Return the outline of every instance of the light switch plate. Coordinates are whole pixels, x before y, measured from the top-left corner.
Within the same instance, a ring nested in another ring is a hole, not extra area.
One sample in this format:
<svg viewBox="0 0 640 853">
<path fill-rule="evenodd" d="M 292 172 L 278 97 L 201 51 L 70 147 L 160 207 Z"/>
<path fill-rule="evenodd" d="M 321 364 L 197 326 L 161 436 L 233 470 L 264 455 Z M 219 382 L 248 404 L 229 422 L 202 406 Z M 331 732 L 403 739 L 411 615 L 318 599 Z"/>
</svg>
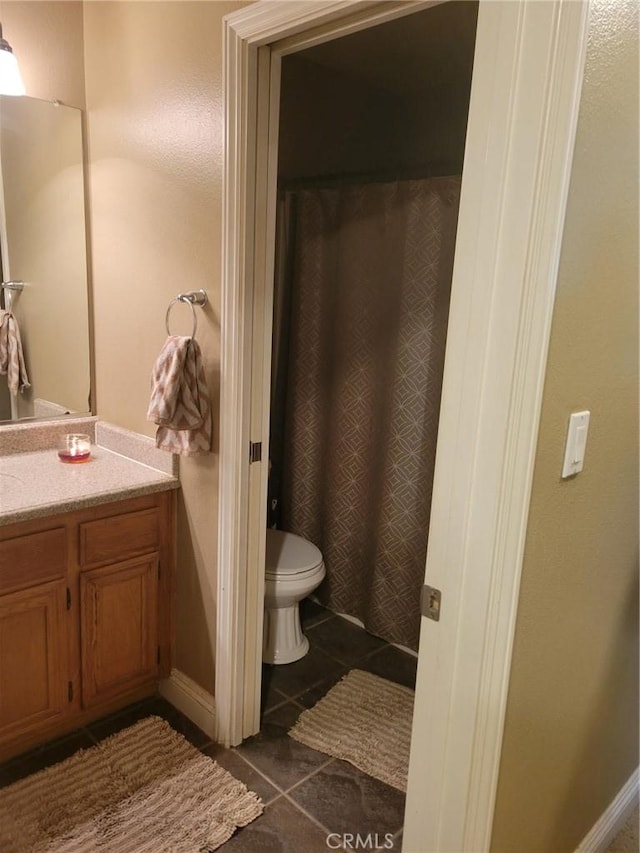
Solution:
<svg viewBox="0 0 640 853">
<path fill-rule="evenodd" d="M 588 429 L 589 425 L 590 415 L 590 411 L 583 411 L 571 414 L 569 421 L 562 474 L 562 478 L 570 477 L 582 471 L 584 462 Z"/>
</svg>

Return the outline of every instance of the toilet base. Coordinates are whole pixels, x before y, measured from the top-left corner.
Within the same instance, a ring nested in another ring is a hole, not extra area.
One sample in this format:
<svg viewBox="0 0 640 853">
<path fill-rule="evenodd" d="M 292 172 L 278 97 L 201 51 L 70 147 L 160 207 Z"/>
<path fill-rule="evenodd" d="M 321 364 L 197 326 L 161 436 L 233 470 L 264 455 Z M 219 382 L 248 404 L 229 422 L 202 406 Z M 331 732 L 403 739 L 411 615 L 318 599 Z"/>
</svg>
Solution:
<svg viewBox="0 0 640 853">
<path fill-rule="evenodd" d="M 263 662 L 270 664 L 284 664 L 291 663 L 304 657 L 309 649 L 309 641 L 303 634 L 300 622 L 299 603 L 297 602 L 292 606 L 277 608 L 265 608 L 264 619 Z"/>
</svg>

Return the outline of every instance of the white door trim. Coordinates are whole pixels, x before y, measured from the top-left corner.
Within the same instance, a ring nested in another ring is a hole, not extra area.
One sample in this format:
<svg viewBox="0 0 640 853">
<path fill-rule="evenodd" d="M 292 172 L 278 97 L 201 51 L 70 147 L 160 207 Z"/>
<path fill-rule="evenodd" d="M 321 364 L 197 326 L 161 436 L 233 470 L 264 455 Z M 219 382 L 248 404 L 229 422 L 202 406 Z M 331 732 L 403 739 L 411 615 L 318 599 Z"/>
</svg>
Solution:
<svg viewBox="0 0 640 853">
<path fill-rule="evenodd" d="M 423 620 L 404 840 L 405 851 L 481 851 L 489 847 L 538 423 L 586 40 L 587 2 L 481 2 L 455 264 L 426 575 L 444 593 L 441 622 Z M 262 625 L 260 561 L 249 533 L 249 439 L 267 441 L 269 424 L 251 408 L 251 384 L 258 353 L 252 343 L 255 300 L 265 298 L 255 280 L 256 269 L 271 261 L 253 250 L 268 231 L 266 203 L 270 196 L 268 164 L 275 142 L 258 129 L 258 107 L 274 97 L 262 85 L 273 70 L 259 71 L 258 47 L 263 44 L 274 58 L 338 32 L 342 34 L 425 5 L 420 3 L 326 2 L 256 2 L 225 20 L 225 77 L 226 109 L 218 583 L 216 694 L 218 738 L 229 745 L 257 730 L 258 649 Z M 261 468 L 261 496 L 267 470 Z M 256 183 L 256 161 L 263 163 Z"/>
</svg>

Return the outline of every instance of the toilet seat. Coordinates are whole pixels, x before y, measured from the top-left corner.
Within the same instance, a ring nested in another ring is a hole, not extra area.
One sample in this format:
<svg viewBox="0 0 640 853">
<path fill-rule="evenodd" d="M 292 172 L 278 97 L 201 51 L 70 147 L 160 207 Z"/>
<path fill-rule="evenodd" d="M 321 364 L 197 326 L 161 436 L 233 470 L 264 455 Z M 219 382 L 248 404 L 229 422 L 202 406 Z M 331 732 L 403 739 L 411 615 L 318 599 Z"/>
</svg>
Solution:
<svg viewBox="0 0 640 853">
<path fill-rule="evenodd" d="M 269 528 L 266 533 L 266 577 L 274 580 L 280 577 L 286 577 L 292 579 L 301 578 L 309 574 L 316 572 L 323 562 L 323 558 L 319 549 L 310 542 L 297 535 L 292 533 Z"/>
</svg>

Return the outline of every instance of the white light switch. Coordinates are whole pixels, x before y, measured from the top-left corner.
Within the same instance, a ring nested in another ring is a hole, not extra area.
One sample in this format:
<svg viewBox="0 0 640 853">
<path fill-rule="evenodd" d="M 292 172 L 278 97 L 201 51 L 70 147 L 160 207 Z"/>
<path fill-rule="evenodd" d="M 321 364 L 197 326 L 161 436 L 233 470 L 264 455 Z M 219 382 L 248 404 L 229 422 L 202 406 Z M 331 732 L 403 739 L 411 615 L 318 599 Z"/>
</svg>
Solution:
<svg viewBox="0 0 640 853">
<path fill-rule="evenodd" d="M 562 478 L 566 478 L 574 475 L 580 472 L 583 468 L 590 415 L 590 411 L 581 411 L 583 412 L 572 413 L 570 417 L 566 444 L 564 462 L 562 472 Z"/>
</svg>

